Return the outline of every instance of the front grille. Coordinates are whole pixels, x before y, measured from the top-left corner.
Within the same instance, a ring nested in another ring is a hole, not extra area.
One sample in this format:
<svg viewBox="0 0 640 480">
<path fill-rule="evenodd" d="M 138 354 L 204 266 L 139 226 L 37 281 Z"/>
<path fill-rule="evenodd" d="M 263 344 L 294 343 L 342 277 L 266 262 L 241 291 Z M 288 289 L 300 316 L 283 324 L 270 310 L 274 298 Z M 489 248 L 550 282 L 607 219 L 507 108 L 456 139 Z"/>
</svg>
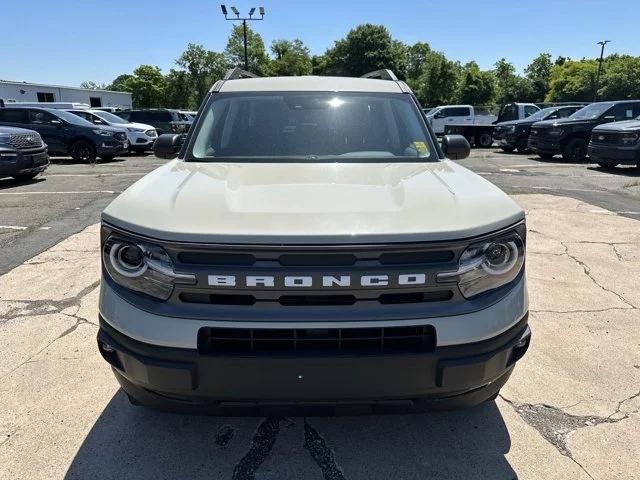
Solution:
<svg viewBox="0 0 640 480">
<path fill-rule="evenodd" d="M 35 134 L 12 134 L 9 139 L 8 144 L 13 147 L 20 150 L 37 148 L 42 146 L 42 142 L 40 136 L 34 133 Z"/>
<path fill-rule="evenodd" d="M 372 354 L 427 353 L 435 351 L 436 337 L 434 326 L 421 326 L 370 328 L 343 328 L 275 329 L 256 329 L 207 327 L 199 329 L 198 338 L 198 349 L 201 354 L 212 355 L 249 355 L 254 356 L 280 354 L 284 355 L 291 354 L 299 355 L 310 354 Z"/>
<path fill-rule="evenodd" d="M 621 137 L 620 133 L 616 132 L 592 132 L 591 140 L 595 143 L 613 145 L 617 145 L 621 144 Z"/>
</svg>

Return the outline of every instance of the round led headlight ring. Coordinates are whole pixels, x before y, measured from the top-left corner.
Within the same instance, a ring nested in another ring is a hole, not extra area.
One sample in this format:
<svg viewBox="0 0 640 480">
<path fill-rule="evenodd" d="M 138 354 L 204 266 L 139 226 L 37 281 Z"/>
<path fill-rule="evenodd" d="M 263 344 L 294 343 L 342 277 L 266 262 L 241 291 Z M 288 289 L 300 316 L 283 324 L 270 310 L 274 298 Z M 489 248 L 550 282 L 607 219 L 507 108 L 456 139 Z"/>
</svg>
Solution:
<svg viewBox="0 0 640 480">
<path fill-rule="evenodd" d="M 515 265 L 518 259 L 518 247 L 514 241 L 504 241 L 506 242 L 492 243 L 484 251 L 485 260 L 482 264 L 482 268 L 488 273 L 494 275 L 501 275 L 510 271 Z"/>
<path fill-rule="evenodd" d="M 135 278 L 144 274 L 148 267 L 145 258 L 144 249 L 138 245 L 126 243 L 114 242 L 109 251 L 109 257 L 111 265 L 119 274 L 128 278 Z"/>
</svg>

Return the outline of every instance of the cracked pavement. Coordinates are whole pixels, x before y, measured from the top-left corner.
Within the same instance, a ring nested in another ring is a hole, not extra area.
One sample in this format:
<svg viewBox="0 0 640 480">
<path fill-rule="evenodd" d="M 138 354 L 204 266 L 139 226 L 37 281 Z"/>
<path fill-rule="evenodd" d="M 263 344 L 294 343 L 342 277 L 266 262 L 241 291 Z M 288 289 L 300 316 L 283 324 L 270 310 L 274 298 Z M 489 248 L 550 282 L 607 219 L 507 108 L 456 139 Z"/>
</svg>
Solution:
<svg viewBox="0 0 640 480">
<path fill-rule="evenodd" d="M 405 479 L 631 479 L 640 477 L 640 222 L 623 216 L 594 213 L 599 207 L 571 198 L 548 195 L 518 195 L 514 198 L 527 210 L 528 232 L 527 275 L 531 298 L 532 345 L 497 400 L 471 410 L 410 415 L 294 418 L 222 418 L 164 414 L 130 406 L 95 346 L 99 268 L 99 227 L 94 224 L 39 254 L 0 277 L 0 479 L 88 478 L 185 479 L 314 479 L 339 480 L 400 478 Z"/>
</svg>

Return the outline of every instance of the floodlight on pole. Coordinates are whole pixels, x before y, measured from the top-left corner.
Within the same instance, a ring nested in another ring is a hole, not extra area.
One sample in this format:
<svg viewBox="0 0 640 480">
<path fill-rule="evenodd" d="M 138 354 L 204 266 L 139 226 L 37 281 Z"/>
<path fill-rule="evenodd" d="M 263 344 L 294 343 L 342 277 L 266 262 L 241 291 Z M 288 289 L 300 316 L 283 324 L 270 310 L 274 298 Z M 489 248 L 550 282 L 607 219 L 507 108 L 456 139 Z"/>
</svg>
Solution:
<svg viewBox="0 0 640 480">
<path fill-rule="evenodd" d="M 594 98 L 594 102 L 596 102 L 598 98 L 598 92 L 601 73 L 602 69 L 604 50 L 606 44 L 611 42 L 609 40 L 605 40 L 596 43 L 601 46 L 601 51 L 595 85 Z"/>
<path fill-rule="evenodd" d="M 249 16 L 241 18 L 239 10 L 234 6 L 229 7 L 231 10 L 236 17 L 237 18 L 228 18 L 227 15 L 228 14 L 227 9 L 225 5 L 221 5 L 221 9 L 224 16 L 225 20 L 234 21 L 241 21 L 243 25 L 244 54 L 244 66 L 245 70 L 248 70 L 248 59 L 247 36 L 247 21 L 255 21 L 264 19 L 265 12 L 264 7 L 258 7 L 261 18 L 253 18 L 256 8 L 252 7 L 249 11 Z"/>
</svg>

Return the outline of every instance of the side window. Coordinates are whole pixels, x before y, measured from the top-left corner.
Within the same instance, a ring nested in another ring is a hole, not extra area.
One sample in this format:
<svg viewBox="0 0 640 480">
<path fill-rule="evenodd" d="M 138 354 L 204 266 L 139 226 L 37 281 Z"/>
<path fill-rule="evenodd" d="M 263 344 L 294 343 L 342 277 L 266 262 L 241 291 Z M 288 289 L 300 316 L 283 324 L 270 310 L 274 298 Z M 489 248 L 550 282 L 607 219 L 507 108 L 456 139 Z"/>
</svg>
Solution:
<svg viewBox="0 0 640 480">
<path fill-rule="evenodd" d="M 11 123 L 24 124 L 28 123 L 28 118 L 26 110 L 18 109 L 14 109 L 2 108 L 0 111 L 0 123 Z"/>
<path fill-rule="evenodd" d="M 55 102 L 54 94 L 49 92 L 37 92 L 37 96 L 38 102 Z"/>
<path fill-rule="evenodd" d="M 525 105 L 524 110 L 524 117 L 526 118 L 532 115 L 538 111 L 539 109 L 536 107 L 532 105 Z"/>
<path fill-rule="evenodd" d="M 30 110 L 29 113 L 29 120 L 31 124 L 38 125 L 47 125 L 59 119 L 53 115 L 49 113 L 44 111 Z"/>
<path fill-rule="evenodd" d="M 136 111 L 132 111 L 134 112 L 130 112 L 128 120 L 132 121 L 133 122 L 141 122 L 143 123 L 147 121 L 146 114 L 148 112 Z"/>
<path fill-rule="evenodd" d="M 569 116 L 575 112 L 577 110 L 574 108 L 568 108 L 564 109 L 561 109 L 557 110 L 556 114 L 556 118 L 565 118 Z"/>
<path fill-rule="evenodd" d="M 638 116 L 633 114 L 636 110 L 636 104 L 626 103 L 622 103 L 612 106 L 606 113 L 605 111 L 604 117 L 612 116 L 615 117 L 615 121 L 619 121 L 632 119 Z"/>
<path fill-rule="evenodd" d="M 114 113 L 125 120 L 129 120 L 131 116 L 131 112 L 116 112 L 118 113 Z"/>
<path fill-rule="evenodd" d="M 72 113 L 90 122 L 93 122 L 93 118 L 92 115 L 86 112 L 78 111 L 73 111 Z"/>
<path fill-rule="evenodd" d="M 444 117 L 459 117 L 470 116 L 470 108 L 468 107 L 449 107 L 451 108 L 444 109 L 447 113 Z"/>
</svg>

